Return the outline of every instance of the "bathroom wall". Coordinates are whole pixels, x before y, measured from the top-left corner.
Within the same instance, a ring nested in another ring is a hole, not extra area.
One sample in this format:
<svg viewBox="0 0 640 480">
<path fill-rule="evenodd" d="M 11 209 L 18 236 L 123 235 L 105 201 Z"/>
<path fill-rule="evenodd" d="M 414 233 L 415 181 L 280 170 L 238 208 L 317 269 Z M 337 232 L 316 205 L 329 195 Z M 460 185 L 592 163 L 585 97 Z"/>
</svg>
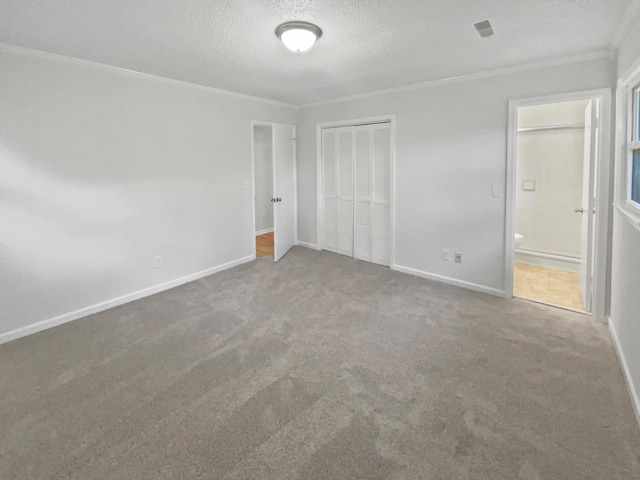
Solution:
<svg viewBox="0 0 640 480">
<path fill-rule="evenodd" d="M 584 156 L 584 129 L 561 129 L 524 132 L 518 134 L 516 181 L 516 231 L 525 237 L 524 244 L 518 249 L 554 255 L 579 258 L 581 247 L 581 215 L 574 212 L 576 208 L 581 206 Z M 520 108 L 518 112 L 518 129 L 551 126 L 584 125 L 587 101 L 581 100 Z M 531 260 L 517 253 L 517 261 Z M 572 270 L 578 269 L 576 264 L 565 266 Z"/>
<path fill-rule="evenodd" d="M 273 210 L 273 203 L 270 201 L 273 196 L 273 159 L 272 128 L 268 126 L 256 125 L 254 129 L 255 192 L 256 211 L 255 226 L 256 232 L 266 233 L 265 231 L 273 230 L 274 225 Z"/>
</svg>

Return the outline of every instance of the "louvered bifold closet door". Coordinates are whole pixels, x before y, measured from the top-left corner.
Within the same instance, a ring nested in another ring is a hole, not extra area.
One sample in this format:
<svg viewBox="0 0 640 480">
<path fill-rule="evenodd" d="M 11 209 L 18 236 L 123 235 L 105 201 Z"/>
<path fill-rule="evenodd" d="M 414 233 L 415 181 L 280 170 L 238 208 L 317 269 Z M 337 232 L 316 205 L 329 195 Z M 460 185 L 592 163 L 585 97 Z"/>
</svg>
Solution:
<svg viewBox="0 0 640 480">
<path fill-rule="evenodd" d="M 390 236 L 391 222 L 391 133 L 389 124 L 374 126 L 372 130 L 373 157 L 372 187 L 372 262 L 381 265 L 390 266 L 390 256 L 391 240 Z"/>
<path fill-rule="evenodd" d="M 340 128 L 337 133 L 338 137 L 338 190 L 337 213 L 337 253 L 349 256 L 353 256 L 353 163 L 354 150 L 353 145 L 354 133 L 353 128 Z"/>
<path fill-rule="evenodd" d="M 324 204 L 323 207 L 324 227 L 322 243 L 322 248 L 329 251 L 334 252 L 338 252 L 337 229 L 337 170 L 338 166 L 337 143 L 337 132 L 334 130 L 322 130 L 322 167 L 323 181 L 322 179 Z"/>
<path fill-rule="evenodd" d="M 354 258 L 371 262 L 372 257 L 371 202 L 371 174 L 372 132 L 370 126 L 355 127 L 355 153 L 354 176 Z"/>
</svg>

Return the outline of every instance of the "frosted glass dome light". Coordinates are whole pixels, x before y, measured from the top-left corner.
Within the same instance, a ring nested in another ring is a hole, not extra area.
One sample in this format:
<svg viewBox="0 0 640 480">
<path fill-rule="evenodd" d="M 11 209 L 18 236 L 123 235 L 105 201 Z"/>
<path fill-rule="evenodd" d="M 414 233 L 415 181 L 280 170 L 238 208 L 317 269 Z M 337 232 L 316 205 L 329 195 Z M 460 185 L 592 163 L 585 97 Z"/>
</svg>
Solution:
<svg viewBox="0 0 640 480">
<path fill-rule="evenodd" d="M 294 21 L 284 23 L 277 27 L 275 33 L 282 41 L 288 49 L 294 52 L 304 52 L 310 49 L 314 44 L 317 39 L 321 37 L 322 33 L 321 29 L 315 25 L 305 22 Z"/>
</svg>

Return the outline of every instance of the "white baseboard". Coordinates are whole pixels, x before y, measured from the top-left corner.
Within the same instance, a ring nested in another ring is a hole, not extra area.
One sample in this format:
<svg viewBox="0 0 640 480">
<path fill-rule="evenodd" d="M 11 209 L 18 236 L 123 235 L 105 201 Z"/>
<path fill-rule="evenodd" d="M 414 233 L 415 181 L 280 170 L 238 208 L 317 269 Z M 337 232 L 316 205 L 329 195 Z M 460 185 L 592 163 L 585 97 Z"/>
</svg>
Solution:
<svg viewBox="0 0 640 480">
<path fill-rule="evenodd" d="M 313 249 L 315 250 L 319 250 L 318 246 L 316 244 L 300 241 L 299 240 L 295 242 L 295 245 L 301 246 L 307 248 Z"/>
<path fill-rule="evenodd" d="M 257 236 L 269 233 L 274 232 L 274 228 L 268 228 L 270 229 L 259 230 L 261 231 L 256 231 L 255 234 Z"/>
<path fill-rule="evenodd" d="M 610 318 L 608 324 L 615 348 L 626 382 L 631 398 L 632 403 L 639 426 L 640 424 L 640 395 L 635 385 L 631 376 L 629 367 L 627 362 L 619 340 L 618 334 L 615 328 L 614 323 Z"/>
<path fill-rule="evenodd" d="M 400 272 L 443 283 L 467 289 L 501 297 L 506 297 L 506 292 L 503 290 L 496 289 L 473 283 L 434 274 L 411 268 L 398 265 L 393 265 L 390 269 Z"/>
<path fill-rule="evenodd" d="M 515 261 L 521 263 L 549 268 L 577 273 L 580 273 L 580 259 L 569 257 L 538 252 L 526 250 L 515 250 Z"/>
<path fill-rule="evenodd" d="M 86 307 L 16 329 L 0 334 L 0 344 L 6 343 L 13 340 L 35 333 L 94 314 L 142 298 L 155 294 L 210 275 L 235 267 L 256 259 L 255 254 L 214 267 L 182 277 L 109 300 Z"/>
</svg>

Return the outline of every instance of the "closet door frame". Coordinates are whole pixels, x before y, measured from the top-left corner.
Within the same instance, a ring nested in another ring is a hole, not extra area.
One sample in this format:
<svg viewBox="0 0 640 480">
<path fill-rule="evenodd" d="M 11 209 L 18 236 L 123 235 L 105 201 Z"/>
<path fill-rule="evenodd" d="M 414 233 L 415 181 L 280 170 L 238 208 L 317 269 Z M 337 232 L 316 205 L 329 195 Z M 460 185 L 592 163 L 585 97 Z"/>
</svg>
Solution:
<svg viewBox="0 0 640 480">
<path fill-rule="evenodd" d="M 389 123 L 391 143 L 391 179 L 390 192 L 391 196 L 390 215 L 390 253 L 389 264 L 391 269 L 395 268 L 395 194 L 395 144 L 396 124 L 395 115 L 381 115 L 383 116 L 368 117 L 318 123 L 316 126 L 316 165 L 317 187 L 317 249 L 322 251 L 324 243 L 324 206 L 323 183 L 322 140 L 322 130 L 329 128 L 354 127 L 372 124 Z"/>
</svg>

